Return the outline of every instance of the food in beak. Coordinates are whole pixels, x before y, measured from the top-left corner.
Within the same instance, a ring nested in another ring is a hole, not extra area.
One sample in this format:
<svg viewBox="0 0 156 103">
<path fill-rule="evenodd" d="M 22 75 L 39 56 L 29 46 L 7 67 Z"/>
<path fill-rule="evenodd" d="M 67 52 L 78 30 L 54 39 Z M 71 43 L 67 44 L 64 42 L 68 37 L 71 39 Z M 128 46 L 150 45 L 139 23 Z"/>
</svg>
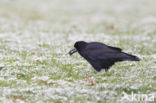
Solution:
<svg viewBox="0 0 156 103">
<path fill-rule="evenodd" d="M 76 52 L 77 52 L 77 49 L 75 48 L 71 50 L 70 49 L 69 54 L 70 56 Z"/>
</svg>

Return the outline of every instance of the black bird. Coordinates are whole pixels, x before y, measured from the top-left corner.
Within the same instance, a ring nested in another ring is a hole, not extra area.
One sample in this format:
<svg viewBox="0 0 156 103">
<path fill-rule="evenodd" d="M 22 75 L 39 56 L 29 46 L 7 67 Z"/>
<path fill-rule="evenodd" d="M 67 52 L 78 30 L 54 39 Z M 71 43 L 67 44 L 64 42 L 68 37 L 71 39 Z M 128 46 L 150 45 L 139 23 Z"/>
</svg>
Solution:
<svg viewBox="0 0 156 103">
<path fill-rule="evenodd" d="M 74 45 L 75 48 L 69 51 L 70 56 L 71 55 L 76 52 L 78 51 L 79 54 L 83 57 L 93 66 L 96 71 L 100 71 L 101 69 L 105 69 L 106 72 L 114 63 L 115 65 L 115 62 L 126 61 L 139 61 L 140 59 L 136 56 L 122 52 L 122 50 L 120 48 L 116 47 L 109 46 L 99 42 L 92 42 L 88 43 L 84 41 L 77 41 Z"/>
</svg>

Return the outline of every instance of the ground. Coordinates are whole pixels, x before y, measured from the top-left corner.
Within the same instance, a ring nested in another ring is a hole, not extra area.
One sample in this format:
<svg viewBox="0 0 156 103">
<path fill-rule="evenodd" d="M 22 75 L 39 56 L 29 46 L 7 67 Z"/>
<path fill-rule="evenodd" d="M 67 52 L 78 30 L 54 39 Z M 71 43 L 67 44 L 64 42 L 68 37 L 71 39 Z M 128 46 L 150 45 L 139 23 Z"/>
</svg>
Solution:
<svg viewBox="0 0 156 103">
<path fill-rule="evenodd" d="M 139 102 L 137 101 L 127 101 L 129 100 L 120 101 L 124 93 L 131 95 L 131 93 L 140 94 L 156 95 L 156 9 L 156 0 L 1 0 L 0 3 L 0 102 L 5 103 L 9 102 L 22 103 L 50 103 L 95 103 L 120 103 Z M 102 71 L 97 73 L 83 58 L 78 55 L 78 53 L 71 56 L 68 55 L 68 51 L 73 47 L 74 43 L 79 40 L 90 41 L 97 41 L 102 42 L 108 45 L 120 47 L 125 52 L 136 55 L 141 58 L 141 62 L 126 62 L 116 63 L 108 72 Z M 146 101 L 141 101 L 142 103 Z"/>
</svg>

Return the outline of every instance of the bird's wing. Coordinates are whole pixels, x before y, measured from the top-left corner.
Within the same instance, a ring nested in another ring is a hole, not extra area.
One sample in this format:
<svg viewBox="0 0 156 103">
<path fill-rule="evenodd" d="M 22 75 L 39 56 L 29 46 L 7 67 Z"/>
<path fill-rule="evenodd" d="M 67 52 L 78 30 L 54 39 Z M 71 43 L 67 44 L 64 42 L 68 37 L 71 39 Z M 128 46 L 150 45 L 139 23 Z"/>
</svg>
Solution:
<svg viewBox="0 0 156 103">
<path fill-rule="evenodd" d="M 121 61 L 122 59 L 123 58 L 121 53 L 105 53 L 97 55 L 96 59 L 104 60 L 115 61 Z"/>
<path fill-rule="evenodd" d="M 93 60 L 115 60 L 120 58 L 121 56 L 121 52 L 118 48 L 110 47 L 105 46 L 101 47 L 98 45 L 99 46 L 95 46 L 91 45 L 93 46 L 87 48 L 84 50 L 84 54 L 89 58 Z"/>
<path fill-rule="evenodd" d="M 97 60 L 115 60 L 120 58 L 121 57 L 121 53 L 117 52 L 107 52 L 97 51 L 99 52 L 95 51 L 91 51 L 86 54 L 90 59 Z"/>
</svg>

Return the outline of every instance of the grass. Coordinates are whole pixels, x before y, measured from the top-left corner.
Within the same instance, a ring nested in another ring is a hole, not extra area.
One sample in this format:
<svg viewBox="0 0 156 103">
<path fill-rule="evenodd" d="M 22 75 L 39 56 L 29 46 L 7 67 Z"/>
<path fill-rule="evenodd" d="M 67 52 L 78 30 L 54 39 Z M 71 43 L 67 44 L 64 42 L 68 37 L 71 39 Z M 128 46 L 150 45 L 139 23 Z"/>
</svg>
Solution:
<svg viewBox="0 0 156 103">
<path fill-rule="evenodd" d="M 122 92 L 129 94 L 133 93 L 154 94 L 155 96 L 156 86 L 156 28 L 156 13 L 155 0 L 144 0 L 140 1 L 132 0 L 128 0 L 124 1 L 120 0 L 97 0 L 99 1 L 89 0 L 42 0 L 2 0 L 0 3 L 0 79 L 0 102 L 4 103 L 8 102 L 19 103 L 17 102 L 46 103 L 65 103 L 121 103 Z M 95 73 L 94 69 L 82 58 L 77 54 L 70 57 L 67 52 L 72 48 L 74 43 L 79 40 L 92 41 L 97 41 L 105 43 L 112 46 L 116 46 L 121 48 L 126 52 L 134 54 L 138 56 L 142 59 L 140 62 L 126 62 L 116 63 L 108 72 L 102 71 L 98 73 Z M 127 103 L 132 101 L 123 101 Z"/>
</svg>

